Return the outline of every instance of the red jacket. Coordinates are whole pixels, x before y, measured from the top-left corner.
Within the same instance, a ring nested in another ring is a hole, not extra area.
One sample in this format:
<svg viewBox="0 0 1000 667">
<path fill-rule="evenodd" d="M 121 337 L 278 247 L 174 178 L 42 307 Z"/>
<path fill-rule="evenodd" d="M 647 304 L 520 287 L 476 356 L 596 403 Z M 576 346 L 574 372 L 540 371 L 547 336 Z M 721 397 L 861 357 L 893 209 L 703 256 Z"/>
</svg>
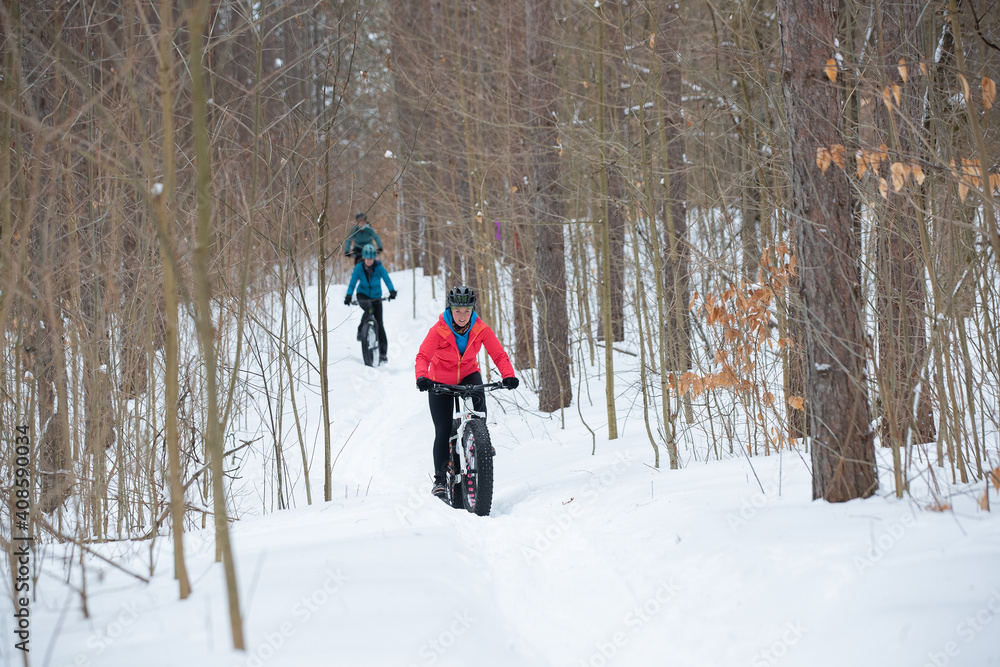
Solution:
<svg viewBox="0 0 1000 667">
<path fill-rule="evenodd" d="M 506 353 L 492 330 L 478 316 L 470 331 L 468 343 L 464 355 L 460 355 L 454 334 L 444 319 L 443 313 L 436 324 L 432 326 L 420 347 L 416 359 L 415 373 L 417 378 L 427 377 L 433 381 L 448 384 L 457 384 L 468 375 L 479 370 L 477 358 L 481 346 L 485 345 L 487 352 L 501 372 L 502 377 L 513 377 L 515 373 Z"/>
</svg>

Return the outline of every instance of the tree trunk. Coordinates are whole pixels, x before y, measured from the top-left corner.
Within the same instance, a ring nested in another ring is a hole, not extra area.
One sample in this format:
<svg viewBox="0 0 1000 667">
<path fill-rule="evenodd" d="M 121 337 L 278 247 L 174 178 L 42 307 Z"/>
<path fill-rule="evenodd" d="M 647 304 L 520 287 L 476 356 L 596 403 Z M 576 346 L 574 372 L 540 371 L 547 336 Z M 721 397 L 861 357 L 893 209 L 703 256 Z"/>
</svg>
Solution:
<svg viewBox="0 0 1000 667">
<path fill-rule="evenodd" d="M 530 211 L 535 225 L 535 258 L 538 286 L 536 293 L 539 311 L 539 409 L 548 413 L 569 406 L 571 401 L 570 365 L 563 226 L 563 192 L 560 180 L 559 139 L 555 113 L 559 93 L 556 83 L 556 60 L 552 42 L 553 25 L 556 21 L 551 0 L 526 0 L 527 49 L 529 65 L 529 98 L 531 106 L 531 146 L 532 162 Z"/>
<path fill-rule="evenodd" d="M 624 264 L 625 221 L 624 216 L 625 181 L 619 161 L 623 156 L 625 143 L 621 126 L 623 122 L 625 105 L 621 82 L 624 70 L 625 47 L 622 33 L 620 0 L 612 0 L 602 4 L 602 31 L 606 31 L 608 38 L 601 38 L 600 52 L 605 63 L 600 73 L 604 78 L 601 87 L 601 113 L 604 126 L 600 134 L 602 150 L 602 212 L 606 217 L 609 248 L 609 275 L 608 279 L 613 340 L 618 343 L 624 340 L 624 311 L 625 303 Z M 606 50 L 608 57 L 603 57 Z"/>
<path fill-rule="evenodd" d="M 192 116 L 195 143 L 197 190 L 197 244 L 193 257 L 197 298 L 197 331 L 204 358 L 207 402 L 206 448 L 209 454 L 212 488 L 216 544 L 223 560 L 228 597 L 233 645 L 236 650 L 245 650 L 243 628 L 233 550 L 230 539 L 226 502 L 223 458 L 223 446 L 218 399 L 217 364 L 211 305 L 211 293 L 208 269 L 208 255 L 212 240 L 211 221 L 212 195 L 210 149 L 207 121 L 207 97 L 204 80 L 202 39 L 209 6 L 208 0 L 202 0 L 192 10 L 190 21 L 190 57 Z"/>
<path fill-rule="evenodd" d="M 879 363 L 878 382 L 882 408 L 882 445 L 893 448 L 896 461 L 905 445 L 932 442 L 936 436 L 930 400 L 930 388 L 925 385 L 918 395 L 915 391 L 928 361 L 926 337 L 924 266 L 920 237 L 921 214 L 915 200 L 918 185 L 911 181 L 897 189 L 894 184 L 889 187 L 876 223 L 876 260 Z M 916 44 L 919 34 L 918 18 L 923 5 L 912 0 L 898 2 L 884 1 L 882 10 L 876 16 L 879 88 L 899 85 L 902 103 L 890 109 L 880 100 L 874 110 L 875 131 L 871 148 L 888 145 L 889 159 L 883 161 L 882 174 L 891 183 L 890 163 L 913 164 L 921 153 L 923 87 L 914 84 L 920 55 Z M 901 77 L 900 62 L 908 69 L 913 68 L 913 76 Z M 902 473 L 896 477 L 902 487 Z"/>
<path fill-rule="evenodd" d="M 824 173 L 817 164 L 817 148 L 842 144 L 842 115 L 839 89 L 824 75 L 824 65 L 835 49 L 837 0 L 779 0 L 777 7 L 781 24 L 782 70 L 790 153 L 793 210 L 805 334 L 806 393 L 812 439 L 813 497 L 835 502 L 871 496 L 878 488 L 865 375 L 865 349 L 861 313 L 859 241 L 854 231 L 851 210 L 852 195 L 845 172 L 833 165 Z"/>
<path fill-rule="evenodd" d="M 681 30 L 679 6 L 673 3 L 662 3 L 659 12 L 659 32 L 655 43 L 661 70 L 660 89 L 662 97 L 660 111 L 662 150 L 664 161 L 664 184 L 666 188 L 663 207 L 665 260 L 663 266 L 665 323 L 664 340 L 667 345 L 667 360 L 669 367 L 663 370 L 683 373 L 691 368 L 689 297 L 689 263 L 690 249 L 687 237 L 686 205 L 687 181 L 684 159 L 682 88 L 682 77 L 679 60 L 677 56 Z"/>
<path fill-rule="evenodd" d="M 614 364 L 613 345 L 615 338 L 613 327 L 615 307 L 614 296 L 617 291 L 618 318 L 621 319 L 621 283 L 613 284 L 613 261 L 621 262 L 622 247 L 614 248 L 612 242 L 609 194 L 609 171 L 614 169 L 608 165 L 607 133 L 611 124 L 608 117 L 614 115 L 609 112 L 606 97 L 605 36 L 606 29 L 604 17 L 598 19 L 598 108 L 597 112 L 599 151 L 599 190 L 601 218 L 600 223 L 600 268 L 602 277 L 600 298 L 601 310 L 601 336 L 605 344 L 605 397 L 608 420 L 608 439 L 613 440 L 618 438 L 617 418 L 615 404 Z M 612 261 L 612 255 L 618 255 L 617 259 Z M 621 277 L 620 268 L 617 275 Z M 612 77 L 613 86 L 616 80 Z"/>
<path fill-rule="evenodd" d="M 171 523 L 173 536 L 175 577 L 178 581 L 180 599 L 187 599 L 191 589 L 186 567 L 183 538 L 185 501 L 181 475 L 178 423 L 179 369 L 178 307 L 176 269 L 177 256 L 173 239 L 173 227 L 170 216 L 174 209 L 174 185 L 175 181 L 173 115 L 173 6 L 171 0 L 161 0 L 160 84 L 163 121 L 163 176 L 162 189 L 153 197 L 159 226 L 159 238 L 163 268 L 163 286 L 165 309 L 164 364 L 165 435 L 168 460 Z"/>
</svg>

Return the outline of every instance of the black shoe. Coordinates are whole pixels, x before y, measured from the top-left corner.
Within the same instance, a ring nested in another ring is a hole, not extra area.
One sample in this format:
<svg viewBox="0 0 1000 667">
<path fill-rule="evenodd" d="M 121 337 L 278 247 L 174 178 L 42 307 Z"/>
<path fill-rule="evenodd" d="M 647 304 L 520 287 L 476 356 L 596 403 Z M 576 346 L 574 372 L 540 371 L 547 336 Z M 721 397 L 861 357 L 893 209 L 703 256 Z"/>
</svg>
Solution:
<svg viewBox="0 0 1000 667">
<path fill-rule="evenodd" d="M 379 365 L 383 365 L 388 363 L 387 355 L 382 354 L 384 355 L 380 355 L 379 361 Z"/>
<path fill-rule="evenodd" d="M 442 475 L 435 475 L 434 483 L 432 489 L 432 495 L 433 495 L 443 500 L 447 500 L 447 489 L 444 476 Z"/>
<path fill-rule="evenodd" d="M 361 341 L 361 332 L 360 328 L 359 328 L 356 335 L 356 339 L 357 341 Z"/>
</svg>

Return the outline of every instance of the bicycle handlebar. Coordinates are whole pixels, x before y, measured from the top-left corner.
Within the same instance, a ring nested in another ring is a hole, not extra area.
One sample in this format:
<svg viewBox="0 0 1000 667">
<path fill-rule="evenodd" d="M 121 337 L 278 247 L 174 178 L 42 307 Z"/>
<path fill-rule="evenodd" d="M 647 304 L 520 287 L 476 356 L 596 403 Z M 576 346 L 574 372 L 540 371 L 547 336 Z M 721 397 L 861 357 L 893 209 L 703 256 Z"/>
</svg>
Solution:
<svg viewBox="0 0 1000 667">
<path fill-rule="evenodd" d="M 480 389 L 492 391 L 493 390 L 504 388 L 503 382 L 497 382 L 475 385 L 452 385 L 441 383 L 433 382 L 428 391 L 441 395 L 446 395 L 462 397 L 470 396 L 473 392 Z"/>
</svg>

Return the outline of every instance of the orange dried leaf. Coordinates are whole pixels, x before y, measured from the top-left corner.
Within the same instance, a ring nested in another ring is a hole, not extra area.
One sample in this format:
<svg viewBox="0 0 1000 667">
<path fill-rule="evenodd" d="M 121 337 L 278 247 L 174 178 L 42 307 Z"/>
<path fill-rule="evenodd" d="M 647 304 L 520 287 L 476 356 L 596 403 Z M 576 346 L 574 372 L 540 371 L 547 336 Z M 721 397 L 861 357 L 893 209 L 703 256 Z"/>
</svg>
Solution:
<svg viewBox="0 0 1000 667">
<path fill-rule="evenodd" d="M 857 170 L 857 177 L 860 179 L 865 174 L 868 169 L 868 159 L 865 150 L 860 150 L 856 152 Z"/>
<path fill-rule="evenodd" d="M 889 187 L 887 182 L 885 178 L 880 178 L 879 181 L 880 181 L 879 186 L 879 191 L 883 198 L 888 198 L 888 193 Z"/>
<path fill-rule="evenodd" d="M 844 146 L 840 144 L 835 144 L 830 147 L 830 154 L 834 163 L 842 169 L 845 169 L 845 157 L 846 150 Z"/>
<path fill-rule="evenodd" d="M 797 396 L 792 396 L 787 399 L 789 404 L 792 408 L 797 410 L 804 411 L 804 398 Z"/>
<path fill-rule="evenodd" d="M 869 152 L 869 165 L 873 172 L 879 172 L 881 162 L 889 157 L 887 152 L 888 148 L 884 143 L 880 145 L 878 150 Z"/>
<path fill-rule="evenodd" d="M 903 82 L 907 82 L 908 76 L 908 70 L 905 58 L 901 58 L 899 61 L 898 68 L 897 68 Z"/>
<path fill-rule="evenodd" d="M 964 180 L 959 182 L 958 188 L 959 198 L 960 202 L 964 202 L 967 196 L 969 189 L 969 187 Z"/>
<path fill-rule="evenodd" d="M 987 511 L 990 511 L 988 492 L 988 486 L 984 491 L 983 495 L 978 502 L 980 509 Z"/>
<path fill-rule="evenodd" d="M 969 100 L 971 96 L 970 93 L 970 89 L 969 84 L 967 80 L 963 74 L 959 73 L 958 76 L 962 85 L 964 93 L 965 100 Z"/>
<path fill-rule="evenodd" d="M 905 183 L 906 174 L 902 163 L 898 162 L 893 162 L 890 167 L 890 170 L 893 188 L 894 192 L 899 192 Z"/>
<path fill-rule="evenodd" d="M 765 392 L 763 399 L 764 404 L 769 407 L 774 404 L 775 399 L 774 395 L 770 392 Z"/>
<path fill-rule="evenodd" d="M 980 163 L 978 159 L 970 159 L 962 158 L 963 168 L 963 173 L 970 176 L 977 178 L 981 175 Z"/>
<path fill-rule="evenodd" d="M 826 61 L 826 65 L 824 69 L 826 75 L 831 82 L 835 82 L 837 77 L 837 63 L 835 58 L 831 58 Z"/>
<path fill-rule="evenodd" d="M 984 108 L 988 110 L 992 108 L 996 97 L 996 83 L 989 77 L 983 77 L 981 81 Z"/>
<path fill-rule="evenodd" d="M 990 478 L 996 491 L 1000 491 L 1000 467 L 993 470 L 990 474 Z"/>
<path fill-rule="evenodd" d="M 882 92 L 882 98 L 887 108 L 887 109 L 891 111 L 893 107 L 892 102 L 892 95 L 889 87 L 885 87 Z"/>
<path fill-rule="evenodd" d="M 927 76 L 927 72 L 928 72 L 926 64 L 922 61 L 919 64 L 920 69 L 923 76 Z"/>
<path fill-rule="evenodd" d="M 893 96 L 898 107 L 901 103 L 901 90 L 899 84 L 892 84 L 891 88 Z"/>
<path fill-rule="evenodd" d="M 816 148 L 816 163 L 823 173 L 825 173 L 829 167 L 832 161 L 832 157 L 829 151 L 826 147 L 821 146 Z"/>
<path fill-rule="evenodd" d="M 914 180 L 916 181 L 918 185 L 922 185 L 925 179 L 925 175 L 920 165 L 914 164 L 911 168 Z"/>
</svg>

